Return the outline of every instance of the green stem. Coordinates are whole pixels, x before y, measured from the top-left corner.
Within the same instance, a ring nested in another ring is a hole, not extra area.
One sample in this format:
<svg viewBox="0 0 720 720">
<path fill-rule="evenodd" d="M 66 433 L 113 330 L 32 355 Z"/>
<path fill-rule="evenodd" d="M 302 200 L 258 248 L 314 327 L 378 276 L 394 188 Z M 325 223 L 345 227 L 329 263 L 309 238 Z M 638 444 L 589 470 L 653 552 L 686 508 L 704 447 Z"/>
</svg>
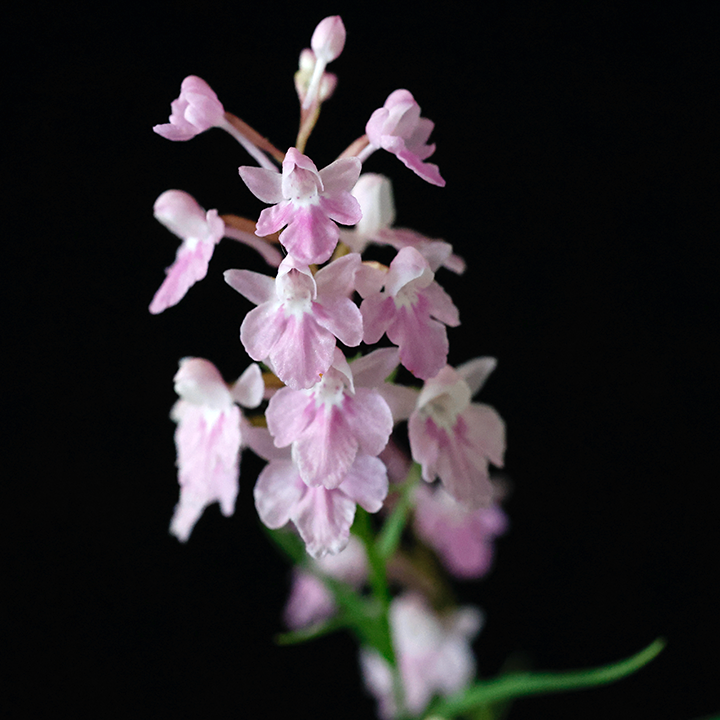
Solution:
<svg viewBox="0 0 720 720">
<path fill-rule="evenodd" d="M 664 647 L 666 641 L 657 639 L 641 652 L 625 660 L 603 667 L 579 671 L 534 673 L 529 672 L 506 675 L 496 679 L 479 682 L 458 696 L 437 703 L 432 707 L 431 716 L 441 718 L 453 718 L 467 713 L 477 707 L 508 698 L 543 694 L 588 688 L 610 683 L 636 671 L 656 657 Z"/>
</svg>

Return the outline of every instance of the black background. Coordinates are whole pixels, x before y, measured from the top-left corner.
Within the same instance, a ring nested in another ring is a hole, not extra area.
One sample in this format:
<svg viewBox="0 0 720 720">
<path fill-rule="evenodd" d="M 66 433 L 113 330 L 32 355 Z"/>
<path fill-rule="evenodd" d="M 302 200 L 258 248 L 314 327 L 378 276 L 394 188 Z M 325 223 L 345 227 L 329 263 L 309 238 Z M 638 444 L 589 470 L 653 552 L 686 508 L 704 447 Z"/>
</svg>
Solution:
<svg viewBox="0 0 720 720">
<path fill-rule="evenodd" d="M 144 8 L 59 5 L 43 14 L 22 6 L 6 25 L 13 59 L 4 70 L 9 180 L 4 260 L 6 354 L 12 367 L 3 388 L 9 454 L 4 475 L 8 529 L 3 646 L 16 671 L 4 699 L 11 717 L 54 716 L 62 709 L 103 718 L 140 716 L 235 717 L 261 703 L 263 717 L 372 718 L 375 706 L 360 686 L 354 642 L 343 634 L 293 649 L 273 646 L 288 585 L 288 568 L 262 536 L 251 500 L 259 464 L 246 454 L 236 514 L 227 520 L 212 506 L 183 546 L 166 532 L 177 494 L 170 410 L 178 358 L 194 354 L 212 359 L 230 380 L 248 364 L 236 334 L 248 304 L 221 281 L 228 267 L 262 269 L 250 252 L 227 240 L 219 245 L 206 278 L 177 307 L 153 318 L 146 308 L 176 250 L 176 240 L 151 217 L 153 200 L 169 187 L 187 190 L 205 207 L 250 216 L 264 207 L 241 184 L 236 168 L 251 161 L 229 136 L 214 130 L 185 143 L 168 143 L 150 130 L 165 120 L 184 76 L 197 73 L 214 88 L 224 105 L 282 147 L 293 144 L 298 112 L 292 81 L 298 56 L 321 17 L 341 12 L 349 34 L 344 53 L 331 67 L 340 81 L 306 150 L 321 168 L 362 132 L 367 118 L 396 87 L 408 87 L 435 125 L 436 161 L 448 183 L 444 190 L 426 184 L 390 156 L 376 153 L 365 167 L 393 178 L 400 225 L 451 241 L 470 266 L 465 276 L 437 275 L 460 308 L 463 326 L 450 331 L 450 363 L 493 354 L 500 364 L 479 399 L 494 405 L 507 421 L 510 533 L 499 542 L 496 568 L 485 581 L 460 587 L 460 598 L 483 606 L 488 621 L 475 646 L 482 674 L 492 674 L 517 650 L 537 669 L 567 669 L 602 664 L 630 655 L 661 635 L 669 642 L 664 654 L 637 675 L 607 688 L 517 702 L 511 718 L 691 718 L 718 711 L 718 534 L 714 420 L 718 401 L 717 366 L 711 357 L 717 325 L 716 267 L 711 251 L 717 243 L 717 27 L 701 5 L 533 2 L 439 3 L 424 6 L 305 4 L 149 4 Z"/>
</svg>

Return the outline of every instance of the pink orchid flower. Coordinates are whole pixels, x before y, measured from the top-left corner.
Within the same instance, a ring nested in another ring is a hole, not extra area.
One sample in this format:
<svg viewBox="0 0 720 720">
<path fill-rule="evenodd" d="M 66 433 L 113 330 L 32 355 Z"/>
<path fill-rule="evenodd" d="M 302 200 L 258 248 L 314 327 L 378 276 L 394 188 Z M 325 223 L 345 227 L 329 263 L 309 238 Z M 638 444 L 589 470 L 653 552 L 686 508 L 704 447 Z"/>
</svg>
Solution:
<svg viewBox="0 0 720 720">
<path fill-rule="evenodd" d="M 382 148 L 392 153 L 421 178 L 432 184 L 443 187 L 445 183 L 436 165 L 423 162 L 435 152 L 435 145 L 428 145 L 427 141 L 434 127 L 434 122 L 420 116 L 420 107 L 408 90 L 399 89 L 389 95 L 383 107 L 374 111 L 365 127 L 370 145 L 368 150 L 360 157 L 363 159 L 376 149 Z"/>
<path fill-rule="evenodd" d="M 449 345 L 445 325 L 456 326 L 460 324 L 458 311 L 449 296 L 434 280 L 434 275 L 426 259 L 414 247 L 405 247 L 399 251 L 386 272 L 363 265 L 362 274 L 358 273 L 358 290 L 364 299 L 360 308 L 363 319 L 364 343 L 375 344 L 386 332 L 389 339 L 399 347 L 401 363 L 417 377 L 424 379 L 433 378 L 446 363 Z"/>
<path fill-rule="evenodd" d="M 300 263 L 308 265 L 327 261 L 331 257 L 339 238 L 339 229 L 334 221 L 347 225 L 353 225 L 361 219 L 360 205 L 350 193 L 360 174 L 361 164 L 357 158 L 338 159 L 319 172 L 311 160 L 294 148 L 289 148 L 282 165 L 282 174 L 274 170 L 244 166 L 239 168 L 240 176 L 252 193 L 264 202 L 274 206 L 262 210 L 257 223 L 256 234 L 261 237 L 274 233 L 287 225 L 280 236 L 280 241 L 289 253 Z"/>
<path fill-rule="evenodd" d="M 332 363 L 337 337 L 347 346 L 356 346 L 362 341 L 362 317 L 358 308 L 348 297 L 353 291 L 355 273 L 360 264 L 360 255 L 350 254 L 339 258 L 320 270 L 314 277 L 307 266 L 298 264 L 291 255 L 281 263 L 276 280 L 258 273 L 244 270 L 227 270 L 224 278 L 233 288 L 259 306 L 246 315 L 241 326 L 241 340 L 250 357 L 259 362 L 269 358 L 276 375 L 293 389 L 308 388 L 318 382 L 320 375 L 326 372 Z"/>
<path fill-rule="evenodd" d="M 252 449 L 270 462 L 260 473 L 254 491 L 255 505 L 261 521 L 270 529 L 279 529 L 292 521 L 305 543 L 307 552 L 316 559 L 340 553 L 348 544 L 357 503 L 372 513 L 379 511 L 387 494 L 388 486 L 387 475 L 383 463 L 377 458 L 360 453 L 356 456 L 336 487 L 330 489 L 321 485 L 310 487 L 305 483 L 289 448 L 269 447 L 267 443 L 254 443 Z"/>
<path fill-rule="evenodd" d="M 496 500 L 488 507 L 470 509 L 458 502 L 440 486 L 432 488 L 426 484 L 416 487 L 413 525 L 417 535 L 437 552 L 444 565 L 454 576 L 464 579 L 476 579 L 482 577 L 491 569 L 494 552 L 494 538 L 507 530 L 509 520 Z"/>
<path fill-rule="evenodd" d="M 172 232 L 182 240 L 173 264 L 166 269 L 167 276 L 155 295 L 149 307 L 151 313 L 156 314 L 178 303 L 185 295 L 191 286 L 206 276 L 209 262 L 215 246 L 223 237 L 225 230 L 224 222 L 219 216 L 217 210 L 205 211 L 189 193 L 178 190 L 168 190 L 158 197 L 154 206 L 154 216 Z"/>
<path fill-rule="evenodd" d="M 408 425 L 410 445 L 413 459 L 422 465 L 422 478 L 430 483 L 438 476 L 446 490 L 457 500 L 473 508 L 491 505 L 493 498 L 493 487 L 488 476 L 488 462 L 502 468 L 505 448 L 505 424 L 494 409 L 484 404 L 471 403 L 471 398 L 482 386 L 496 365 L 495 358 L 478 358 L 461 366 L 456 370 L 446 365 L 436 377 L 426 381 L 416 400 L 416 407 L 410 416 Z"/>
<path fill-rule="evenodd" d="M 224 109 L 217 96 L 207 83 L 199 77 L 190 75 L 182 81 L 180 96 L 171 103 L 171 115 L 167 124 L 160 124 L 153 127 L 154 132 L 169 140 L 178 141 L 186 141 L 213 127 L 220 127 L 224 125 Z"/>
<path fill-rule="evenodd" d="M 231 388 L 226 385 L 216 367 L 210 361 L 200 358 L 184 358 L 174 379 L 176 391 L 180 397 L 171 411 L 171 417 L 177 424 L 175 436 L 180 494 L 169 531 L 183 542 L 187 540 L 206 506 L 217 501 L 224 516 L 233 515 L 238 488 L 239 472 L 239 456 L 242 445 L 242 414 L 236 403 L 249 407 L 257 407 L 262 401 L 264 386 L 259 365 L 251 364 Z"/>
<path fill-rule="evenodd" d="M 475 661 L 470 644 L 481 628 L 483 621 L 482 613 L 476 607 L 466 606 L 439 618 L 419 594 L 405 594 L 395 598 L 390 604 L 390 622 L 392 637 L 402 680 L 406 709 L 411 715 L 420 717 L 434 695 L 449 696 L 465 688 L 475 676 Z M 378 714 L 382 720 L 390 720 L 397 715 L 393 674 L 388 662 L 376 652 L 363 648 L 359 656 L 365 685 L 378 701 Z"/>
<path fill-rule="evenodd" d="M 333 364 L 316 385 L 306 390 L 297 390 L 287 387 L 280 389 L 270 400 L 266 414 L 268 428 L 277 447 L 292 446 L 292 458 L 296 463 L 302 480 L 310 487 L 322 486 L 331 490 L 336 488 L 343 482 L 358 453 L 376 457 L 387 444 L 393 425 L 391 412 L 387 404 L 375 388 L 397 366 L 397 351 L 393 349 L 380 349 L 352 363 L 360 371 L 353 379 L 353 372 L 339 349 L 335 347 Z"/>
<path fill-rule="evenodd" d="M 182 241 L 173 264 L 166 269 L 166 278 L 156 293 L 149 307 L 150 313 L 157 314 L 178 303 L 185 295 L 191 286 L 206 276 L 215 245 L 224 237 L 230 237 L 256 250 L 270 266 L 277 267 L 283 258 L 277 249 L 255 236 L 226 225 L 216 210 L 205 211 L 191 195 L 179 190 L 168 190 L 159 196 L 154 205 L 154 216 Z"/>
</svg>

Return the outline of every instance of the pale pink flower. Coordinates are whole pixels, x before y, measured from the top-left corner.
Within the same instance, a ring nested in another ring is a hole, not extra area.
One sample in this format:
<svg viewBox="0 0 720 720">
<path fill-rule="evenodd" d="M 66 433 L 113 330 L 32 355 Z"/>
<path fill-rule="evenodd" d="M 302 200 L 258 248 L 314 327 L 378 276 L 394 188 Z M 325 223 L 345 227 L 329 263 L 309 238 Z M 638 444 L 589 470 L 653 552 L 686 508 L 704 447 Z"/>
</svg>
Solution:
<svg viewBox="0 0 720 720">
<path fill-rule="evenodd" d="M 185 295 L 191 286 L 206 276 L 215 246 L 225 235 L 252 247 L 261 254 L 268 264 L 278 266 L 282 258 L 276 249 L 256 237 L 225 225 L 215 208 L 206 212 L 190 194 L 179 190 L 168 190 L 160 195 L 154 205 L 155 218 L 183 241 L 177 250 L 175 262 L 166 269 L 166 277 L 149 306 L 150 313 L 157 314 L 178 303 Z"/>
<path fill-rule="evenodd" d="M 388 492 L 387 476 L 384 465 L 378 458 L 359 453 L 335 487 L 331 489 L 322 486 L 310 487 L 304 481 L 288 447 L 268 453 L 269 464 L 260 472 L 254 491 L 255 505 L 261 521 L 270 529 L 278 529 L 292 522 L 306 545 L 307 552 L 314 558 L 337 554 L 347 546 L 357 503 L 371 513 L 379 511 Z"/>
<path fill-rule="evenodd" d="M 494 409 L 484 404 L 471 403 L 471 398 L 481 387 L 496 365 L 495 358 L 478 358 L 461 366 L 456 370 L 446 365 L 436 377 L 426 381 L 417 399 L 415 409 L 410 416 L 408 426 L 410 445 L 413 459 L 421 465 L 423 479 L 431 483 L 438 476 L 445 488 L 455 499 L 472 507 L 488 506 L 493 500 L 493 487 L 489 479 L 488 462 L 502 468 L 505 448 L 505 424 Z"/>
<path fill-rule="evenodd" d="M 248 407 L 257 407 L 262 400 L 264 386 L 260 369 L 256 364 L 250 365 L 231 388 L 226 385 L 216 367 L 210 361 L 200 358 L 184 358 L 174 379 L 176 391 L 180 397 L 171 411 L 171 417 L 177 424 L 175 437 L 180 495 L 169 530 L 184 543 L 206 506 L 217 501 L 224 516 L 233 515 L 238 488 L 239 470 L 239 456 L 242 445 L 242 416 L 236 402 Z"/>
<path fill-rule="evenodd" d="M 508 519 L 496 500 L 488 507 L 471 509 L 458 502 L 440 486 L 432 488 L 426 484 L 416 487 L 413 526 L 418 536 L 436 551 L 443 563 L 454 576 L 465 579 L 476 579 L 485 575 L 490 569 L 493 558 L 495 537 L 507 531 Z"/>
<path fill-rule="evenodd" d="M 262 237 L 273 233 L 288 225 L 280 236 L 280 241 L 291 255 L 300 263 L 308 265 L 327 261 L 331 257 L 339 238 L 339 230 L 334 221 L 347 225 L 356 224 L 362 216 L 358 202 L 350 193 L 360 174 L 361 164 L 357 158 L 338 159 L 319 172 L 311 160 L 294 148 L 289 148 L 282 165 L 282 174 L 274 170 L 244 166 L 239 168 L 240 176 L 248 187 L 260 200 L 273 206 L 262 211 L 257 223 L 256 234 Z"/>
<path fill-rule="evenodd" d="M 392 416 L 388 405 L 375 388 L 392 370 L 397 363 L 396 351 L 389 349 L 378 350 L 357 360 L 353 365 L 362 370 L 353 380 L 353 372 L 339 349 L 336 347 L 332 365 L 315 386 L 306 390 L 297 390 L 287 387 L 280 389 L 270 400 L 266 414 L 268 426 L 277 447 L 292 446 L 292 456 L 305 483 L 312 487 L 322 486 L 330 490 L 340 487 L 358 453 L 376 457 L 387 444 L 393 425 Z M 379 367 L 384 374 L 378 381 L 377 374 Z"/>
<path fill-rule="evenodd" d="M 416 248 L 406 247 L 399 251 L 386 272 L 367 266 L 363 266 L 363 273 L 358 275 L 358 290 L 364 299 L 360 308 L 363 319 L 365 343 L 376 344 L 385 332 L 389 339 L 399 347 L 401 363 L 417 377 L 424 379 L 433 378 L 446 363 L 449 345 L 445 325 L 456 326 L 460 324 L 458 311 L 448 294 L 434 281 L 434 274 L 426 260 Z"/>
<path fill-rule="evenodd" d="M 215 246 L 223 237 L 225 225 L 215 209 L 206 212 L 191 195 L 179 190 L 168 190 L 159 196 L 154 205 L 154 216 L 182 241 L 173 264 L 166 269 L 166 278 L 156 293 L 149 307 L 151 313 L 156 314 L 178 303 L 185 295 L 191 286 L 205 277 Z"/>
<path fill-rule="evenodd" d="M 465 261 L 453 252 L 452 245 L 442 240 L 430 239 L 410 229 L 393 227 L 395 220 L 395 209 L 391 181 L 385 176 L 373 173 L 363 173 L 351 192 L 358 201 L 362 212 L 362 217 L 352 230 L 340 229 L 340 238 L 353 252 L 362 253 L 369 244 L 390 245 L 398 250 L 410 246 L 418 250 L 428 262 L 432 271 L 436 272 L 441 266 L 461 275 L 466 269 Z"/>
<path fill-rule="evenodd" d="M 398 661 L 403 687 L 406 712 L 414 716 L 420 716 L 434 695 L 449 696 L 465 688 L 475 676 L 475 661 L 470 644 L 480 630 L 483 620 L 481 612 L 473 606 L 464 607 L 439 618 L 420 595 L 406 594 L 393 599 L 390 608 L 390 622 L 392 638 Z M 366 686 L 378 701 L 378 714 L 382 720 L 389 720 L 398 714 L 393 689 L 393 675 L 388 662 L 375 651 L 364 648 L 360 652 L 361 669 Z"/>
<path fill-rule="evenodd" d="M 435 152 L 435 145 L 428 145 L 427 141 L 434 127 L 434 122 L 420 116 L 420 107 L 408 90 L 399 89 L 389 95 L 383 107 L 374 111 L 365 127 L 371 149 L 382 148 L 392 153 L 410 169 L 427 182 L 441 187 L 446 184 L 435 164 L 423 162 Z"/>
<path fill-rule="evenodd" d="M 328 554 L 314 561 L 315 573 L 298 567 L 294 567 L 291 590 L 283 614 L 286 625 L 292 629 L 298 629 L 321 622 L 331 617 L 336 611 L 336 605 L 333 596 L 319 575 L 325 575 L 345 583 L 357 590 L 365 583 L 368 573 L 367 557 L 363 544 L 356 536 L 350 535 L 348 544 L 343 551 L 335 555 Z"/>
<path fill-rule="evenodd" d="M 180 96 L 171 103 L 171 114 L 168 123 L 154 126 L 153 130 L 158 134 L 167 139 L 175 141 L 186 141 L 213 127 L 224 126 L 224 109 L 217 96 L 207 83 L 199 77 L 190 75 L 182 81 Z"/>
<path fill-rule="evenodd" d="M 297 264 L 292 256 L 287 256 L 281 264 L 275 280 L 264 275 L 246 270 L 227 270 L 224 278 L 233 288 L 259 306 L 246 315 L 241 326 L 240 338 L 250 357 L 261 362 L 269 358 L 274 371 L 283 382 L 295 389 L 310 388 L 331 365 L 337 337 L 347 346 L 357 346 L 362 341 L 362 317 L 358 308 L 348 297 L 353 291 L 355 273 L 360 264 L 360 255 L 350 254 L 339 258 L 317 272 L 314 277 L 307 266 Z"/>
</svg>

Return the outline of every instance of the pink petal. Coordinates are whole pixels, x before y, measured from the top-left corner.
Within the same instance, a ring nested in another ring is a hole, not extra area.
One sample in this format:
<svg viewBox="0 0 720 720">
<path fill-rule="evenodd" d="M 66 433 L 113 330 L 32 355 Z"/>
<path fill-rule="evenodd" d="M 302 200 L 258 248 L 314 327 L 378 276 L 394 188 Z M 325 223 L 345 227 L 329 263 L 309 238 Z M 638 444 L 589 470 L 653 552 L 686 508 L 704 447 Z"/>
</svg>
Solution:
<svg viewBox="0 0 720 720">
<path fill-rule="evenodd" d="M 315 278 L 317 286 L 317 295 L 324 297 L 341 297 L 348 298 L 354 290 L 355 284 L 355 276 L 361 265 L 360 255 L 356 253 L 350 253 L 334 260 L 316 273 Z"/>
<path fill-rule="evenodd" d="M 326 216 L 318 205 L 310 205 L 305 207 L 295 208 L 288 226 L 280 236 L 280 240 L 290 254 L 294 256 L 298 261 L 308 265 L 323 263 L 330 258 L 337 244 L 339 237 L 339 231 L 335 223 Z M 270 208 L 263 211 L 265 213 L 274 208 Z"/>
<path fill-rule="evenodd" d="M 446 433 L 438 428 L 432 419 L 416 411 L 410 417 L 408 423 L 408 432 L 412 456 L 413 460 L 422 466 L 422 476 L 425 481 L 432 482 L 437 476 L 437 464 L 442 445 L 444 447 L 449 447 L 449 442 Z"/>
<path fill-rule="evenodd" d="M 275 446 L 284 447 L 295 441 L 309 426 L 313 421 L 316 414 L 315 401 L 309 394 L 303 391 L 297 391 L 290 388 L 281 388 L 270 400 L 266 413 L 268 428 L 275 439 Z"/>
<path fill-rule="evenodd" d="M 313 558 L 320 558 L 327 554 L 336 554 L 345 548 L 349 540 L 349 534 L 355 513 L 355 503 L 339 491 L 329 490 L 323 487 L 306 488 L 304 496 L 298 504 L 293 520 L 306 545 L 306 550 Z"/>
<path fill-rule="evenodd" d="M 480 390 L 497 365 L 497 359 L 489 357 L 480 357 L 465 363 L 457 368 L 458 375 L 467 382 L 473 396 Z"/>
<path fill-rule="evenodd" d="M 468 427 L 468 437 L 472 438 L 472 448 L 486 456 L 496 467 L 502 467 L 504 462 L 505 442 L 505 424 L 496 411 L 488 405 L 473 403 L 461 413 Z"/>
<path fill-rule="evenodd" d="M 314 420 L 294 443 L 292 447 L 293 457 L 306 484 L 313 486 L 323 485 L 326 489 L 334 489 L 341 483 L 354 459 L 358 448 L 358 441 L 345 421 L 345 413 L 337 405 L 322 406 L 316 414 Z"/>
<path fill-rule="evenodd" d="M 363 338 L 363 319 L 359 309 L 352 301 L 346 298 L 339 298 L 333 301 L 325 303 L 317 302 L 313 304 L 313 314 L 316 322 L 331 333 L 347 346 L 353 347 L 359 345 Z M 324 373 L 329 365 L 320 371 Z"/>
<path fill-rule="evenodd" d="M 351 369 L 356 387 L 376 388 L 382 385 L 399 363 L 399 357 L 397 348 L 379 348 L 353 361 L 351 365 Z"/>
<path fill-rule="evenodd" d="M 307 489 L 299 476 L 297 470 L 291 460 L 273 460 L 261 471 L 254 489 L 255 506 L 262 522 L 271 529 L 277 529 L 282 527 L 290 520 Z"/>
<path fill-rule="evenodd" d="M 360 307 L 360 311 L 363 319 L 363 339 L 366 344 L 372 345 L 378 342 L 383 335 L 394 318 L 396 311 L 396 307 L 393 298 L 379 293 L 366 298 L 362 303 Z"/>
<path fill-rule="evenodd" d="M 249 408 L 255 408 L 259 406 L 263 399 L 265 387 L 260 368 L 257 364 L 253 363 L 246 369 L 234 384 L 231 389 L 231 393 L 234 401 L 243 406 Z"/>
<path fill-rule="evenodd" d="M 276 298 L 275 285 L 275 279 L 262 274 L 246 270 L 232 269 L 225 271 L 224 276 L 225 281 L 234 289 L 256 305 L 260 305 Z"/>
<path fill-rule="evenodd" d="M 293 315 L 287 316 L 282 334 L 276 341 L 269 355 L 276 373 L 280 379 L 290 387 L 295 389 L 310 388 L 318 382 L 321 374 L 328 370 L 331 364 L 336 343 L 334 335 L 319 324 L 314 317 L 307 313 L 299 316 Z M 282 309 L 278 312 L 284 313 Z"/>
<path fill-rule="evenodd" d="M 376 457 L 372 457 L 364 454 L 358 454 L 353 464 L 344 479 L 339 488 L 342 492 L 369 512 L 379 512 L 388 493 L 388 480 L 386 467 L 383 462 Z"/>
<path fill-rule="evenodd" d="M 280 173 L 269 169 L 250 166 L 240 166 L 239 171 L 240 177 L 253 194 L 262 201 L 268 204 L 274 204 L 279 203 L 283 200 L 282 187 L 282 177 Z"/>
<path fill-rule="evenodd" d="M 290 200 L 283 200 L 277 204 L 265 209 L 261 212 L 256 225 L 256 234 L 261 237 L 269 235 L 278 231 L 283 227 L 292 221 L 295 212 L 295 208 Z"/>
<path fill-rule="evenodd" d="M 428 311 L 431 316 L 451 327 L 455 327 L 460 324 L 459 313 L 451 298 L 437 282 L 433 282 L 428 287 L 424 288 L 421 292 L 428 302 Z"/>
<path fill-rule="evenodd" d="M 189 249 L 186 243 L 181 244 L 177 252 L 176 260 L 166 271 L 167 275 L 161 286 L 156 293 L 149 307 L 151 313 L 156 314 L 176 304 L 183 298 L 190 287 L 206 276 L 209 262 L 214 250 L 214 244 L 203 242 L 198 242 L 193 249 Z"/>
<path fill-rule="evenodd" d="M 240 338 L 243 345 L 248 354 L 253 360 L 262 361 L 270 356 L 285 331 L 288 320 L 279 303 L 265 303 L 247 313 L 242 323 L 240 330 Z"/>
<path fill-rule="evenodd" d="M 344 406 L 346 421 L 362 450 L 368 455 L 377 456 L 386 446 L 393 427 L 392 414 L 385 401 L 376 390 L 365 388 L 357 388 L 354 397 L 345 397 Z"/>
<path fill-rule="evenodd" d="M 357 157 L 339 159 L 322 169 L 319 174 L 324 186 L 324 194 L 330 194 L 349 193 L 353 188 L 357 182 L 363 165 Z"/>
<path fill-rule="evenodd" d="M 419 156 L 406 148 L 400 148 L 398 143 L 393 143 L 398 149 L 393 151 L 397 158 L 407 167 L 414 172 L 420 177 L 430 183 L 440 187 L 444 187 L 446 183 L 440 174 L 438 166 L 434 164 L 423 162 Z M 426 157 L 433 152 L 423 154 Z M 431 150 L 434 151 L 434 145 Z"/>
<path fill-rule="evenodd" d="M 403 365 L 418 378 L 427 379 L 435 377 L 446 364 L 449 347 L 446 328 L 439 322 L 430 319 L 427 313 L 427 304 L 421 295 L 414 306 L 404 306 L 398 309 L 387 331 L 388 338 L 400 347 L 400 359 Z"/>
</svg>

